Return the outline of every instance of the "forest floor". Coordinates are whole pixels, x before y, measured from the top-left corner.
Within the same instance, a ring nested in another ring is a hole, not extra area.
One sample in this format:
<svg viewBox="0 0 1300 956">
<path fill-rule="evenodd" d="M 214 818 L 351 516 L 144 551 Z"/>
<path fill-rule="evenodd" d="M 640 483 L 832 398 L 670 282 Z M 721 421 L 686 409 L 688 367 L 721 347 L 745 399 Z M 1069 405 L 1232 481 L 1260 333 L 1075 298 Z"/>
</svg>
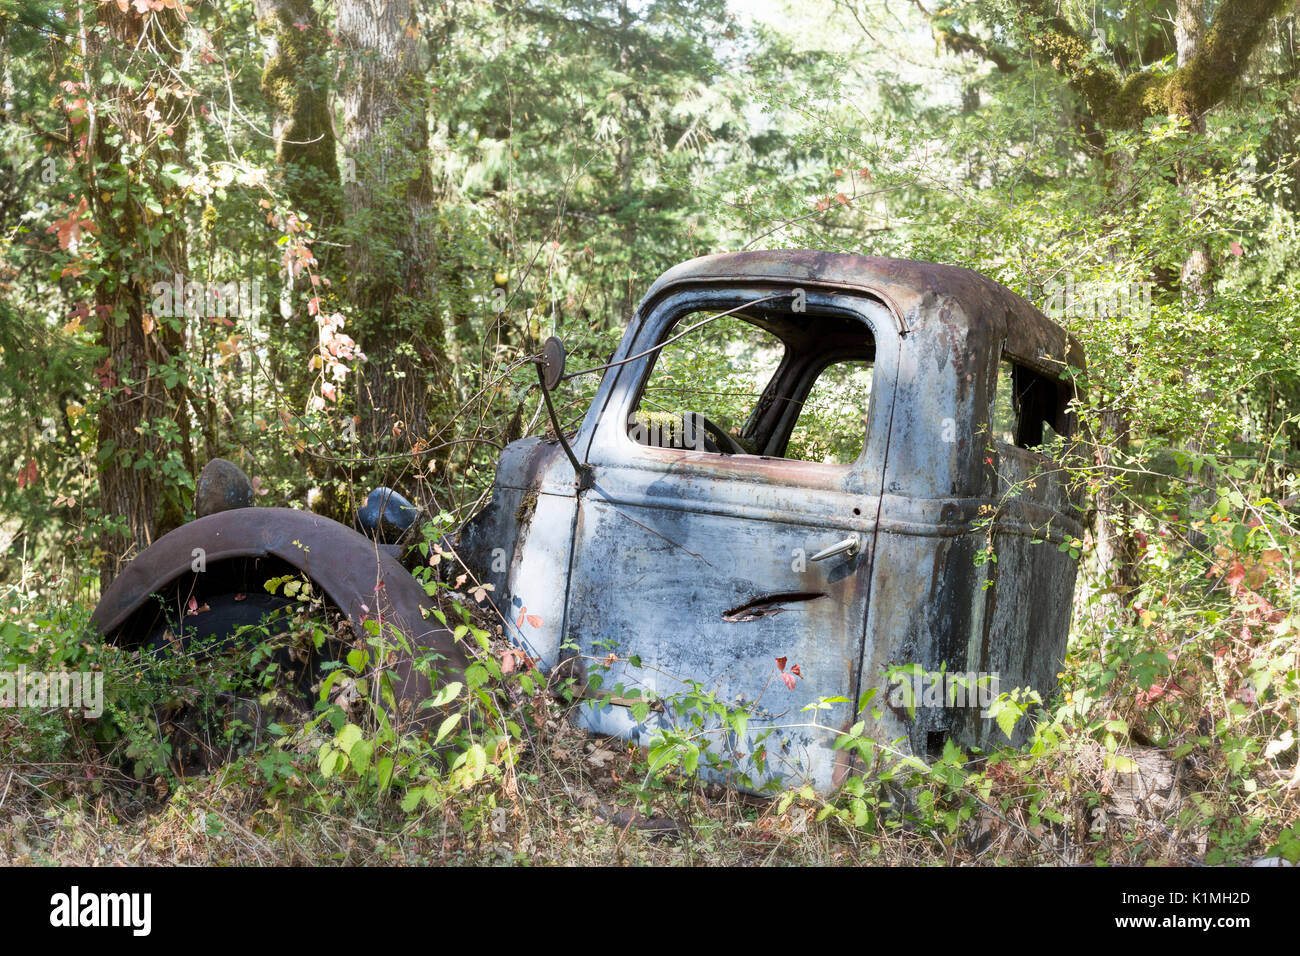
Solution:
<svg viewBox="0 0 1300 956">
<path fill-rule="evenodd" d="M 475 663 L 496 672 L 482 690 L 503 704 L 496 715 L 497 737 L 486 723 L 444 741 L 426 727 L 383 737 L 383 720 L 364 713 L 353 682 L 324 690 L 347 713 L 329 725 L 320 710 L 250 686 L 213 695 L 232 678 L 229 662 L 216 658 L 165 688 L 138 679 L 142 657 L 91 641 L 85 628 L 89 608 L 74 603 L 30 617 L 23 637 L 13 620 L 1 624 L 11 666 L 18 651 L 28 667 L 102 667 L 121 689 L 97 721 L 66 710 L 0 710 L 0 865 L 690 865 L 1149 865 L 1248 864 L 1300 858 L 1300 768 L 1259 764 L 1245 787 L 1231 772 L 1230 737 L 1189 728 L 1158 747 L 1116 721 L 1061 722 L 1027 749 L 969 755 L 952 748 L 940 759 L 862 776 L 860 786 L 827 800 L 807 789 L 756 797 L 703 781 L 680 767 L 652 773 L 646 749 L 587 735 L 573 725 L 574 703 L 550 682 L 523 679 L 530 667 L 481 616 L 465 615 Z M 367 740 L 365 767 L 334 770 L 344 720 Z M 381 753 L 418 756 L 423 763 L 378 783 L 374 771 Z M 466 739 L 483 743 L 480 773 L 466 778 L 447 753 L 472 754 Z"/>
<path fill-rule="evenodd" d="M 268 771 L 268 755 L 286 753 L 269 743 L 192 777 L 181 768 L 139 781 L 83 734 L 66 736 L 59 759 L 0 760 L 0 865 L 675 865 L 702 866 L 808 865 L 1064 865 L 1097 862 L 1185 865 L 1205 862 L 1208 827 L 1186 829 L 1179 811 L 1198 798 L 1196 778 L 1155 748 L 1129 748 L 1139 768 L 1135 773 L 1106 774 L 1100 746 L 1080 749 L 1068 770 L 1077 780 L 1093 782 L 1077 792 L 1078 827 L 1034 818 L 1026 800 L 992 800 L 950 830 L 900 818 L 869 833 L 822 811 L 819 801 L 763 799 L 674 774 L 660 781 L 649 801 L 644 798 L 645 752 L 615 740 L 589 736 L 573 727 L 555 701 L 541 748 L 521 758 L 509 782 L 407 813 L 395 797 L 321 778 L 314 742 L 297 747 Z M 19 714 L 0 715 L 0 753 L 49 752 L 48 739 L 32 740 L 33 726 Z M 1266 845 L 1256 841 L 1230 862 L 1257 863 Z"/>
</svg>

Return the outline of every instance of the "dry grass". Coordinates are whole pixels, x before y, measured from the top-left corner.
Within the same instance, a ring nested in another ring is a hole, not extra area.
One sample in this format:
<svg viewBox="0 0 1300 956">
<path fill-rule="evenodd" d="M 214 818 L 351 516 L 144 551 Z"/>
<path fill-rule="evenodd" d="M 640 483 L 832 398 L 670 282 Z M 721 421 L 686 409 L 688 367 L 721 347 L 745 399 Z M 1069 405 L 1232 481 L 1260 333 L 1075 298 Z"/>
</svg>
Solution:
<svg viewBox="0 0 1300 956">
<path fill-rule="evenodd" d="M 562 706 L 551 700 L 552 714 L 538 748 L 521 756 L 515 775 L 413 815 L 402 812 L 395 799 L 315 776 L 312 753 L 297 754 L 293 788 L 274 794 L 255 766 L 256 753 L 189 781 L 135 781 L 88 747 L 79 763 L 6 762 L 0 766 L 0 865 L 565 865 L 744 866 L 767 865 L 1070 865 L 1098 861 L 1187 865 L 1204 859 L 1207 833 L 1179 822 L 1192 794 L 1212 800 L 1198 779 L 1158 750 L 1133 750 L 1138 773 L 1120 774 L 1104 769 L 1103 752 L 1091 742 L 1032 767 L 1037 782 L 1058 787 L 1062 824 L 1032 819 L 1020 774 L 1004 763 L 982 808 L 950 835 L 941 828 L 902 825 L 873 833 L 859 831 L 834 818 L 817 821 L 818 805 L 797 801 L 783 814 L 774 803 L 692 780 L 668 780 L 645 811 L 626 789 L 645 770 L 642 754 L 617 741 L 589 738 L 566 722 Z M 17 716 L 4 716 L 0 742 L 24 732 Z M 1298 811 L 1294 798 L 1286 812 L 1293 821 Z"/>
<path fill-rule="evenodd" d="M 213 760 L 214 771 L 196 776 L 175 760 L 169 771 L 136 780 L 119 746 L 103 751 L 92 737 L 92 725 L 76 715 L 0 712 L 0 865 L 559 865 L 752 866 L 785 865 L 1075 865 L 1093 863 L 1188 865 L 1203 862 L 1219 828 L 1240 825 L 1241 792 L 1213 745 L 1175 758 L 1170 750 L 1124 742 L 1119 752 L 1136 769 L 1121 773 L 1095 737 L 1073 729 L 1038 757 L 1006 752 L 966 767 L 983 781 L 953 790 L 929 780 L 892 793 L 909 811 L 868 832 L 833 816 L 818 820 L 821 802 L 796 800 L 782 814 L 775 803 L 690 779 L 667 778 L 645 794 L 646 755 L 620 741 L 588 737 L 569 722 L 571 708 L 546 689 L 526 699 L 513 684 L 502 696 L 525 728 L 513 766 L 437 806 L 403 813 L 397 793 L 385 796 L 348 781 L 321 779 L 316 760 L 324 735 L 289 734 L 232 760 Z M 1231 843 L 1228 860 L 1246 862 L 1262 856 L 1281 830 L 1300 821 L 1300 769 L 1259 781 L 1266 826 Z M 950 831 L 936 814 L 914 813 L 924 787 L 945 807 L 969 811 Z M 258 762 L 274 756 L 292 766 L 273 776 Z M 302 711 L 285 723 L 301 725 L 309 716 Z M 176 737 L 180 728 L 163 722 L 161 731 Z M 506 653 L 498 636 L 489 653 Z"/>
</svg>

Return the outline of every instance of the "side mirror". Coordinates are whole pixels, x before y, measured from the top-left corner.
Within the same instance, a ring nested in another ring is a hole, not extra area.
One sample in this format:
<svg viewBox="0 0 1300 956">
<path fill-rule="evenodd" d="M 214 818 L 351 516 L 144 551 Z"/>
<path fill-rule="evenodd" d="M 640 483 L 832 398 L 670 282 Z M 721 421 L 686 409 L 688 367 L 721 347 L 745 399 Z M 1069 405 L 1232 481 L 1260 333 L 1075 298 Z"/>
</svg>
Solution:
<svg viewBox="0 0 1300 956">
<path fill-rule="evenodd" d="M 550 393 L 562 380 L 566 356 L 563 344 L 559 338 L 552 336 L 544 343 L 542 358 L 534 358 L 544 400 L 553 429 L 558 440 L 574 469 L 578 491 L 586 490 L 590 486 L 591 474 L 589 467 L 579 462 L 564 435 L 562 427 L 554 410 Z"/>
<path fill-rule="evenodd" d="M 543 383 L 547 391 L 553 391 L 560 383 L 564 372 L 566 360 L 566 351 L 563 343 L 558 337 L 552 336 L 544 342 L 542 363 Z"/>
</svg>

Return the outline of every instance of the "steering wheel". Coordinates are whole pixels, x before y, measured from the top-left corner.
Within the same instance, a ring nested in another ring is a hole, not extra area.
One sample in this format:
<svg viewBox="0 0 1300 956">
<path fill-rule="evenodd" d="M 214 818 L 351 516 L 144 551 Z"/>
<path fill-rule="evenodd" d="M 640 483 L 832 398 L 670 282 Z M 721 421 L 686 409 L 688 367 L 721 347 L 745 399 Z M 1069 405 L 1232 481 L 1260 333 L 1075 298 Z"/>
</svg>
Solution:
<svg viewBox="0 0 1300 956">
<path fill-rule="evenodd" d="M 693 417 L 704 432 L 704 451 L 719 454 L 749 454 L 748 450 L 738 442 L 727 432 L 715 423 L 699 413 L 689 412 L 682 417 Z"/>
</svg>

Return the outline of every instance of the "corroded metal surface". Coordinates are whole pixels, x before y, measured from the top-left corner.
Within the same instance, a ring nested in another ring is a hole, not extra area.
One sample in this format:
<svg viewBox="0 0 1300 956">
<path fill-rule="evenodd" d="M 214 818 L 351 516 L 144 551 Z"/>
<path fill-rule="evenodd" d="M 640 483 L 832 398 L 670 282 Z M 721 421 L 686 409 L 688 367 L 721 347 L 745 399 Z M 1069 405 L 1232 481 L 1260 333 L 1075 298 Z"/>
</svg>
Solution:
<svg viewBox="0 0 1300 956">
<path fill-rule="evenodd" d="M 642 302 L 642 308 L 670 288 L 689 285 L 763 281 L 786 286 L 860 292 L 877 298 L 889 308 L 902 334 L 946 324 L 983 329 L 987 338 L 1004 338 L 1008 353 L 1045 370 L 1061 360 L 1082 369 L 1083 355 L 1080 343 L 1018 295 L 985 276 L 964 268 L 918 261 L 807 250 L 778 250 L 718 254 L 696 258 L 668 270 L 651 286 Z"/>
<path fill-rule="evenodd" d="M 1049 424 L 1062 434 L 1070 431 L 1064 366 L 1083 367 L 1078 343 L 1016 294 L 969 270 L 923 263 L 815 252 L 759 252 L 704 257 L 673 268 L 655 283 L 639 306 L 572 445 L 591 477 L 581 491 L 559 446 L 530 438 L 506 448 L 498 467 L 493 502 L 461 532 L 461 553 L 494 587 L 513 637 L 550 668 L 577 650 L 621 701 L 637 690 L 669 697 L 694 684 L 751 711 L 746 740 L 713 725 L 704 732 L 714 751 L 756 779 L 809 780 L 825 791 L 849 768 L 831 744 L 839 731 L 864 718 L 870 735 L 923 755 L 949 735 L 966 744 L 993 744 L 995 728 L 976 708 L 888 706 L 890 665 L 996 673 L 1001 690 L 1030 685 L 1045 696 L 1054 688 L 1068 631 L 1075 565 L 1058 543 L 1080 533 L 1077 503 L 1043 458 L 1031 451 L 989 440 L 990 412 L 1002 357 L 1059 381 L 1060 410 Z M 785 341 L 789 356 L 751 421 L 772 450 L 783 446 L 796 413 L 785 399 L 810 385 L 827 358 L 860 357 L 863 327 L 870 331 L 874 377 L 863 454 L 850 466 L 650 447 L 629 440 L 626 424 L 654 363 L 653 349 L 685 313 L 734 307 L 784 289 L 806 297 L 807 314 L 792 313 L 786 299 L 745 313 Z M 668 709 L 638 721 L 628 707 L 594 701 L 579 716 L 588 729 L 646 743 L 664 724 L 686 718 Z M 882 708 L 877 720 L 854 703 L 872 687 Z M 793 691 L 781 680 L 776 658 L 801 668 Z M 849 699 L 809 712 L 805 705 L 836 696 Z M 752 760 L 759 747 L 768 759 L 762 774 Z M 838 551 L 823 561 L 806 560 L 824 548 Z"/>
<path fill-rule="evenodd" d="M 134 559 L 102 594 L 91 622 L 105 636 L 127 631 L 146 633 L 154 619 L 168 610 L 153 600 L 155 594 L 170 602 L 209 587 L 224 588 L 223 569 L 246 559 L 272 559 L 304 572 L 348 618 L 356 635 L 366 636 L 365 621 L 378 619 L 386 632 L 398 631 L 417 649 L 433 651 L 444 659 L 440 667 L 447 674 L 461 674 L 465 665 L 464 654 L 448 630 L 426 616 L 432 606 L 420 584 L 391 555 L 364 536 L 320 515 L 284 508 L 244 508 L 202 517 L 165 535 Z M 416 704 L 429 696 L 428 681 L 413 669 L 409 660 L 399 655 L 395 668 L 400 695 Z M 248 587 L 261 587 L 255 580 Z"/>
</svg>

